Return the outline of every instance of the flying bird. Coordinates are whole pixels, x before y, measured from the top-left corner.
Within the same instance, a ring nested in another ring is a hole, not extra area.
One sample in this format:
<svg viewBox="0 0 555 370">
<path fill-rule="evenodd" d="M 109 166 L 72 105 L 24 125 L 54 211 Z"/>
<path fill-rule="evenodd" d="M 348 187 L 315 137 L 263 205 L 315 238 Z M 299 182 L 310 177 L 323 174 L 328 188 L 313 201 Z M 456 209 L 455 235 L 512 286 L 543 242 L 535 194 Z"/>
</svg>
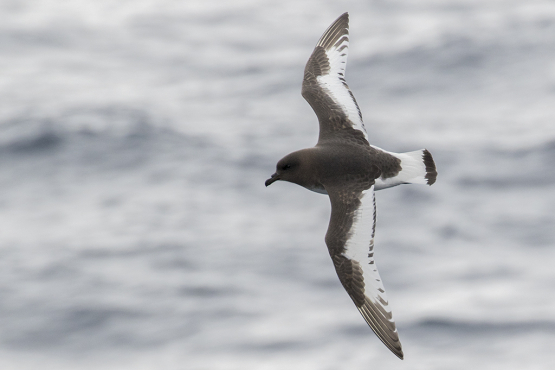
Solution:
<svg viewBox="0 0 555 370">
<path fill-rule="evenodd" d="M 276 171 L 265 183 L 266 187 L 279 180 L 291 182 L 316 192 L 329 195 L 331 205 L 331 216 L 325 240 L 339 280 L 367 323 L 381 341 L 399 358 L 403 360 L 403 351 L 384 287 L 374 260 L 374 239 L 376 220 L 375 191 L 403 184 L 413 183 L 433 185 L 438 175 L 431 154 L 425 149 L 404 153 L 395 153 L 386 151 L 370 144 L 359 107 L 345 80 L 345 71 L 349 47 L 348 13 L 343 13 L 322 35 L 305 67 L 302 88 L 302 95 L 314 110 L 319 122 L 319 137 L 316 146 L 288 154 L 277 163 Z"/>
</svg>

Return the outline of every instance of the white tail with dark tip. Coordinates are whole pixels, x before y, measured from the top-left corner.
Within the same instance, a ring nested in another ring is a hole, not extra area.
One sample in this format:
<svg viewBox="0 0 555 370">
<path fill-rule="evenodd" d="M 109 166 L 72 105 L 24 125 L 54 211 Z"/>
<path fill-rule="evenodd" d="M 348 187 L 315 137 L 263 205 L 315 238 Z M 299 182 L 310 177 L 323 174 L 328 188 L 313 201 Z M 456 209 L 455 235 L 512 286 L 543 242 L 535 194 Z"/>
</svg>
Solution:
<svg viewBox="0 0 555 370">
<path fill-rule="evenodd" d="M 429 151 L 425 149 L 418 150 L 413 152 L 399 153 L 388 152 L 378 147 L 372 146 L 376 149 L 381 150 L 401 160 L 401 170 L 396 176 L 387 178 L 379 178 L 375 180 L 375 190 L 380 190 L 402 184 L 424 184 L 431 185 L 436 181 L 437 173 L 434 161 Z"/>
</svg>

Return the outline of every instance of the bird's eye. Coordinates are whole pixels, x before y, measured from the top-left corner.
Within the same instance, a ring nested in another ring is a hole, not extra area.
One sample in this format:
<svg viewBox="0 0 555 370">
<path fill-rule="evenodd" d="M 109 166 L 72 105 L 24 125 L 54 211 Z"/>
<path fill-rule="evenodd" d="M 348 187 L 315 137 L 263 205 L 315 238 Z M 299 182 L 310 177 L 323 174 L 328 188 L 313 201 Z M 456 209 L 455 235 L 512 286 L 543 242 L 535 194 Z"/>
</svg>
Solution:
<svg viewBox="0 0 555 370">
<path fill-rule="evenodd" d="M 291 165 L 289 164 L 287 164 L 283 166 L 282 169 L 285 170 L 292 168 L 291 167 Z"/>
</svg>

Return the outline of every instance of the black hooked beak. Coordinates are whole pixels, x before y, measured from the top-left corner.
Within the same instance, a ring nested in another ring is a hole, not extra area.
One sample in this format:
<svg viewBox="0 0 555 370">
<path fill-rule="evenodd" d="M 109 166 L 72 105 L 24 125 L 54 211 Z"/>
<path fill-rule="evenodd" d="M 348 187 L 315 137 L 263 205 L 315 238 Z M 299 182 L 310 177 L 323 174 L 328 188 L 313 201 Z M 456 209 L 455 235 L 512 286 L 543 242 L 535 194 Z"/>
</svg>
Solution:
<svg viewBox="0 0 555 370">
<path fill-rule="evenodd" d="M 274 182 L 280 179 L 277 173 L 274 173 L 271 177 L 270 179 L 266 180 L 265 185 L 266 187 L 270 185 Z"/>
</svg>

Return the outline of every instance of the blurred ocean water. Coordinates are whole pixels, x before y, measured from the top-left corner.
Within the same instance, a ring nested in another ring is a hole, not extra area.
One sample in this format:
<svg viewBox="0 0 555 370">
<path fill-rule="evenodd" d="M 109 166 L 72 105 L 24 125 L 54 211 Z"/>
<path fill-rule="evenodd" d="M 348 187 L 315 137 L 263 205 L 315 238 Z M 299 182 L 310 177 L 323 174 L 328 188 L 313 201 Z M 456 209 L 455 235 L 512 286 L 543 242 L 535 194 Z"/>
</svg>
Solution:
<svg viewBox="0 0 555 370">
<path fill-rule="evenodd" d="M 280 1 L 111 1 L 0 1 L 0 344 L 1 369 L 358 369 L 374 368 L 403 369 L 552 369 L 555 365 L 555 227 L 555 4 L 551 1 Z M 328 198 L 282 182 L 265 190 L 264 181 L 274 170 L 275 162 L 290 151 L 314 145 L 317 137 L 317 119 L 299 93 L 304 64 L 324 29 L 345 10 L 351 13 L 351 41 L 347 80 L 361 107 L 373 144 L 395 152 L 429 148 L 438 166 L 438 181 L 433 187 L 403 186 L 379 192 L 376 258 L 398 326 L 406 357 L 402 362 L 389 353 L 363 321 L 337 279 L 323 241 L 330 212 Z"/>
</svg>

